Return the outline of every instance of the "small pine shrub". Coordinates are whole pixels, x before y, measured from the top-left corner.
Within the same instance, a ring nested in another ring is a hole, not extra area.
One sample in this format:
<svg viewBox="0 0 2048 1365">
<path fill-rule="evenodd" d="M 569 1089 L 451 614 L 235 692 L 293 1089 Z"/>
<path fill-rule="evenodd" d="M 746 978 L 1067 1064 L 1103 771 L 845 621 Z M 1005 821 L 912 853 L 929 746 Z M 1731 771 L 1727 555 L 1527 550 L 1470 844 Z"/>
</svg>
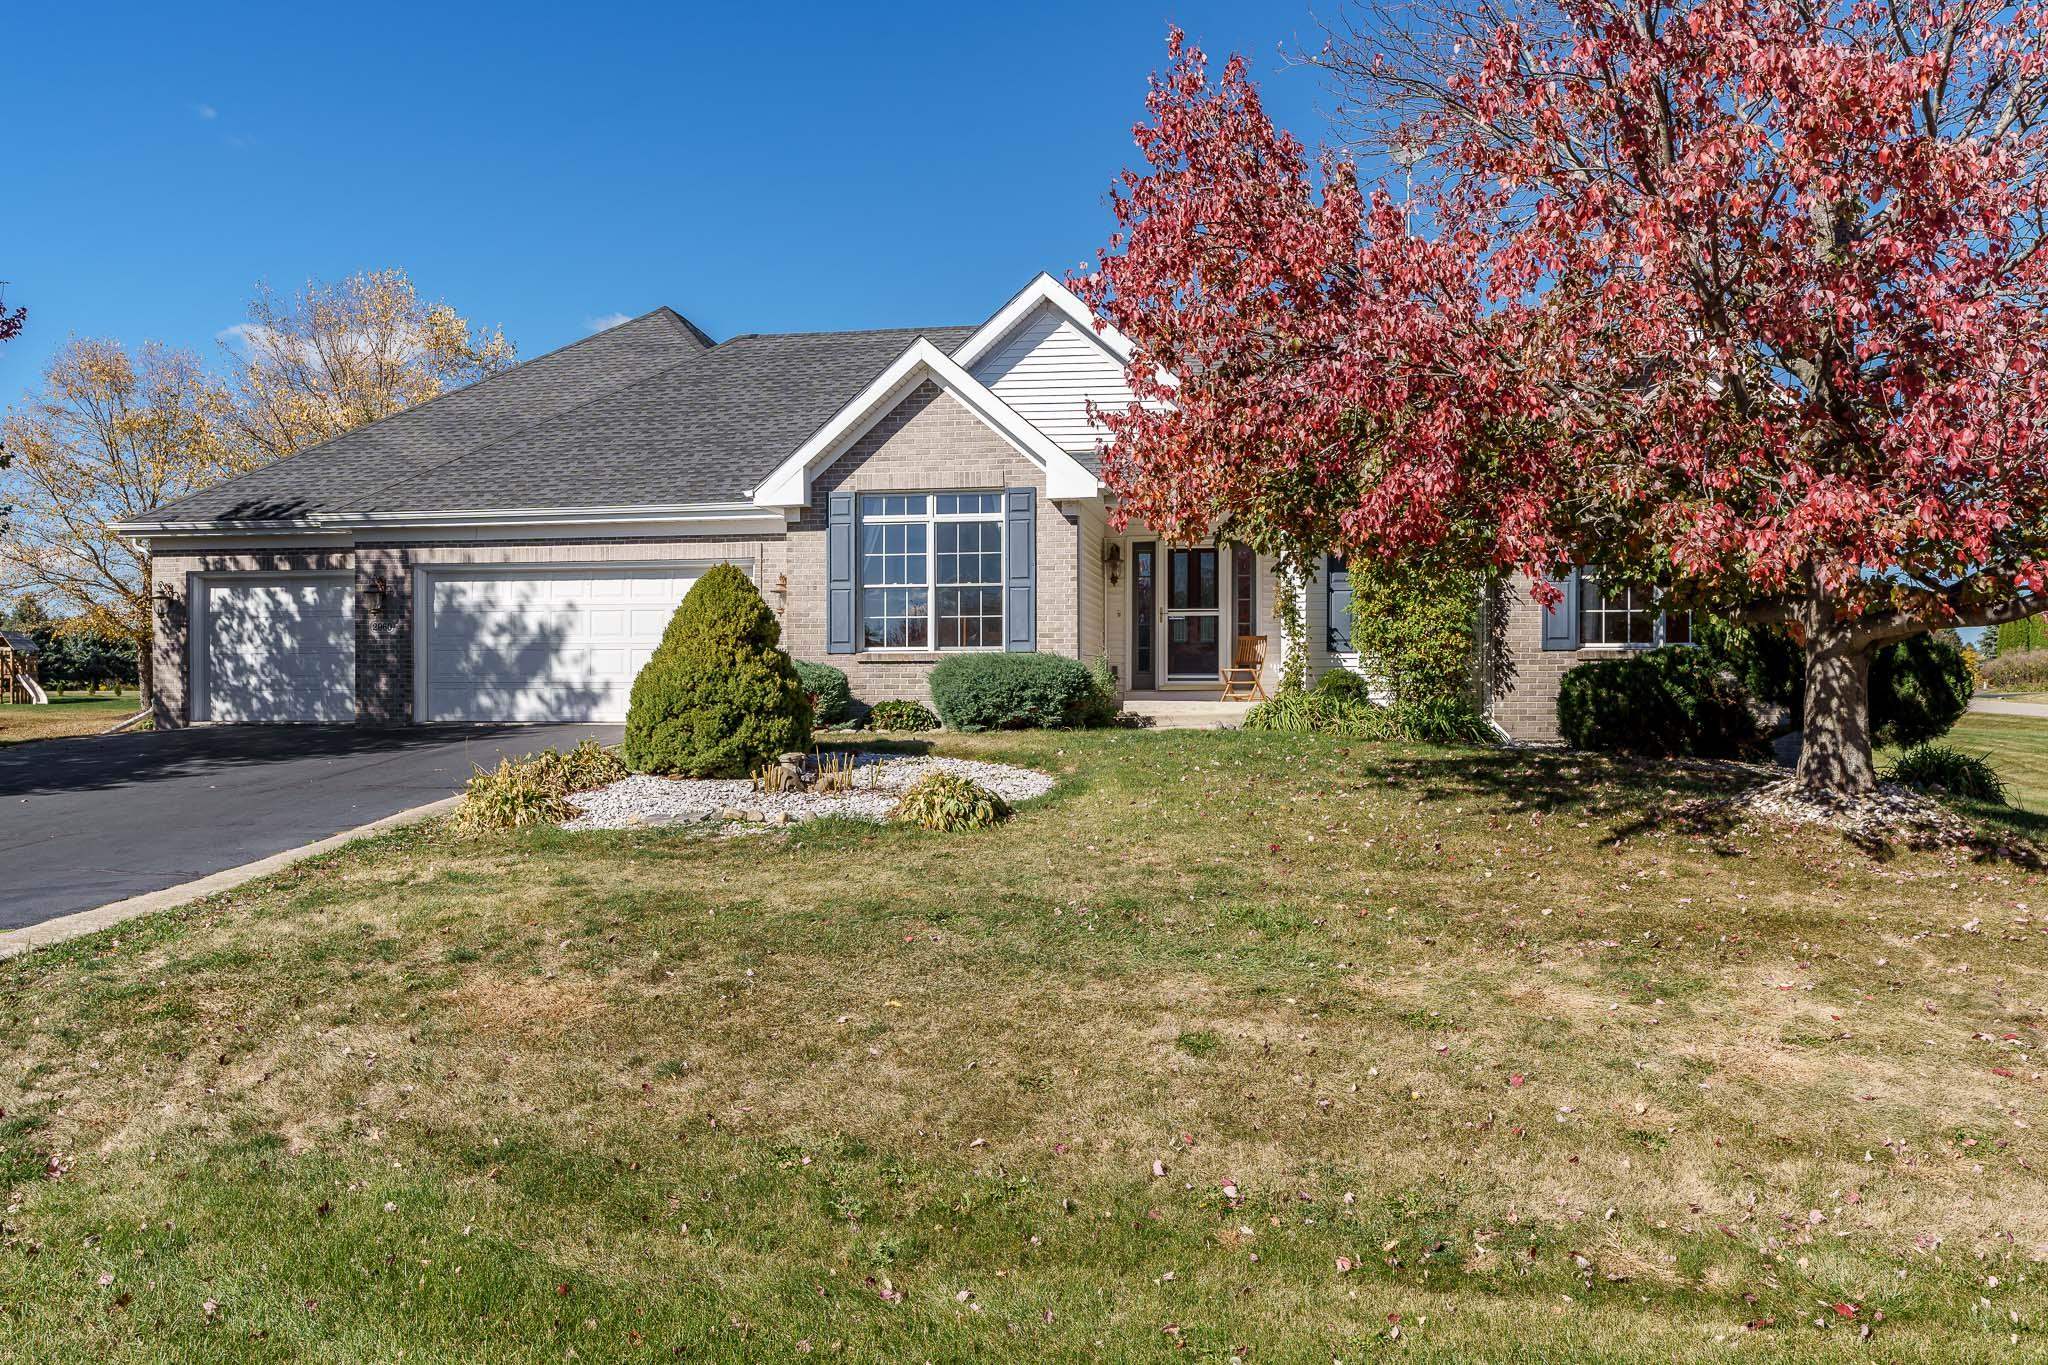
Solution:
<svg viewBox="0 0 2048 1365">
<path fill-rule="evenodd" d="M 1964 714 L 1977 684 L 1966 649 L 1934 634 L 1923 634 L 1888 644 L 1872 653 L 1869 680 L 1871 741 L 1879 747 L 1906 747 L 1928 743 L 1946 733 Z"/>
<path fill-rule="evenodd" d="M 676 610 L 662 641 L 633 684 L 624 744 L 625 763 L 636 772 L 699 777 L 744 777 L 784 753 L 808 748 L 812 721 L 809 698 L 788 654 L 780 648 L 780 626 L 750 580 L 738 567 L 719 564 L 701 576 Z"/>
<path fill-rule="evenodd" d="M 871 708 L 867 720 L 870 729 L 899 732 L 919 732 L 939 729 L 940 721 L 931 709 L 914 700 L 889 700 L 878 703 Z"/>
<path fill-rule="evenodd" d="M 1349 669 L 1340 666 L 1330 668 L 1317 679 L 1313 690 L 1319 693 L 1355 701 L 1370 703 L 1372 699 L 1369 682 L 1364 676 Z"/>
<path fill-rule="evenodd" d="M 1114 670 L 1106 656 L 1098 655 L 1088 668 L 1092 690 L 1084 713 L 1083 724 L 1092 727 L 1116 725 L 1122 711 L 1120 690 Z"/>
<path fill-rule="evenodd" d="M 459 832 L 473 835 L 562 822 L 575 814 L 560 785 L 560 754 L 554 754 L 555 763 L 502 759 L 495 771 L 478 768 L 468 784 L 451 822 Z"/>
<path fill-rule="evenodd" d="M 815 723 L 821 725 L 839 725 L 852 718 L 853 700 L 847 675 L 837 667 L 795 659 L 793 666 L 811 701 Z"/>
<path fill-rule="evenodd" d="M 1073 728 L 1089 724 L 1099 709 L 1097 680 L 1081 662 L 1059 655 L 1029 652 L 1005 653 L 958 654 L 942 661 L 931 673 L 929 683 L 935 708 L 947 727 L 964 732 L 1020 728 Z"/>
<path fill-rule="evenodd" d="M 947 832 L 990 826 L 1008 818 L 1012 811 L 1000 795 L 968 779 L 943 770 L 928 773 L 907 790 L 891 812 L 891 819 L 916 824 L 928 830 Z"/>
<path fill-rule="evenodd" d="M 1969 754 L 1945 745 L 1921 744 L 1905 752 L 1881 774 L 1882 778 L 1920 791 L 2003 806 L 2008 804 L 2007 787 L 1985 756 Z"/>
</svg>

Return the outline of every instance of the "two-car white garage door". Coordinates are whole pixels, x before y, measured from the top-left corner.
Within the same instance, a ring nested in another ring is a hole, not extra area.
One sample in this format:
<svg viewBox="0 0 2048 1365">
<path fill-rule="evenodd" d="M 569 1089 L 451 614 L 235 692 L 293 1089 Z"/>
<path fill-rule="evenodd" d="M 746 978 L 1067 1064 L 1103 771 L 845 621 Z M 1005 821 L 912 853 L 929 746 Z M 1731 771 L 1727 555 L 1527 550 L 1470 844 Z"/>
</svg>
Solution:
<svg viewBox="0 0 2048 1365">
<path fill-rule="evenodd" d="M 415 718 L 422 721 L 615 722 L 625 718 L 632 681 L 654 650 L 676 607 L 701 571 L 692 565 L 602 569 L 422 567 L 416 599 Z M 355 718 L 355 586 L 351 575 L 279 574 L 200 578 L 193 664 L 193 719 L 235 722 L 348 722 Z"/>
<path fill-rule="evenodd" d="M 628 570 L 428 569 L 419 595 L 422 614 L 416 681 L 416 715 L 426 721 L 624 721 L 632 682 L 655 649 L 678 604 L 699 575 L 696 568 L 662 567 Z"/>
</svg>

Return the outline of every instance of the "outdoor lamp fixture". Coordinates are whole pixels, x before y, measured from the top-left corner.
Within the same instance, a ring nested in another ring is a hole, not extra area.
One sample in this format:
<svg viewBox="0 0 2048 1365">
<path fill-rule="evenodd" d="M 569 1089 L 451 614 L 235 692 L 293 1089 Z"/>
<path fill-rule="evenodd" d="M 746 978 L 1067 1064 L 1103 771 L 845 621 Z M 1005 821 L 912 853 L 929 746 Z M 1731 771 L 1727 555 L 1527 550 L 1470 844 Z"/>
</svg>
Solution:
<svg viewBox="0 0 2048 1365">
<path fill-rule="evenodd" d="M 1112 542 L 1104 547 L 1102 558 L 1107 571 L 1110 586 L 1115 587 L 1120 580 L 1123 552 L 1120 542 Z"/>
<path fill-rule="evenodd" d="M 364 588 L 362 594 L 366 611 L 369 615 L 376 616 L 382 615 L 385 610 L 389 586 L 381 572 L 374 576 Z"/>
</svg>

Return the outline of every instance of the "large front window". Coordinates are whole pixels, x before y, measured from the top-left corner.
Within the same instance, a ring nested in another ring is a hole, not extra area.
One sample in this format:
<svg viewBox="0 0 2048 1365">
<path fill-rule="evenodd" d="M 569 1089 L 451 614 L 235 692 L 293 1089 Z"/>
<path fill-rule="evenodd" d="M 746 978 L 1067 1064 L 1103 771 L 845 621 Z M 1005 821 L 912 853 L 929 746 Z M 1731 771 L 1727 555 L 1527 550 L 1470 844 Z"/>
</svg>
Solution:
<svg viewBox="0 0 2048 1365">
<path fill-rule="evenodd" d="M 1689 615 L 1683 612 L 1663 613 L 1652 589 L 1619 584 L 1603 585 L 1592 575 L 1582 571 L 1579 576 L 1579 625 L 1581 645 L 1649 645 L 1690 643 Z"/>
<path fill-rule="evenodd" d="M 948 493 L 944 494 L 871 494 L 861 497 L 861 580 L 864 648 L 872 649 L 996 649 L 1004 647 L 1001 493 Z"/>
</svg>

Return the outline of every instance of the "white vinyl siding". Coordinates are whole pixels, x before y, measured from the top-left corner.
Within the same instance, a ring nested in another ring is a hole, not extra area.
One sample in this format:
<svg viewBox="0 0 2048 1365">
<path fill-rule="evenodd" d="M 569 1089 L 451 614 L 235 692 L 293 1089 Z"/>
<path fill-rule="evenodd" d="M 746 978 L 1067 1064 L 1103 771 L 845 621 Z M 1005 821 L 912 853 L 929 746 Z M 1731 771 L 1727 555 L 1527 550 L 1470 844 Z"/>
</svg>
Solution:
<svg viewBox="0 0 2048 1365">
<path fill-rule="evenodd" d="M 1027 316 L 973 367 L 972 374 L 1063 449 L 1074 454 L 1093 454 L 1108 432 L 1088 419 L 1088 402 L 1107 407 L 1122 407 L 1133 401 L 1120 363 L 1094 338 L 1084 335 L 1070 319 L 1048 307 L 1040 307 Z"/>
</svg>

